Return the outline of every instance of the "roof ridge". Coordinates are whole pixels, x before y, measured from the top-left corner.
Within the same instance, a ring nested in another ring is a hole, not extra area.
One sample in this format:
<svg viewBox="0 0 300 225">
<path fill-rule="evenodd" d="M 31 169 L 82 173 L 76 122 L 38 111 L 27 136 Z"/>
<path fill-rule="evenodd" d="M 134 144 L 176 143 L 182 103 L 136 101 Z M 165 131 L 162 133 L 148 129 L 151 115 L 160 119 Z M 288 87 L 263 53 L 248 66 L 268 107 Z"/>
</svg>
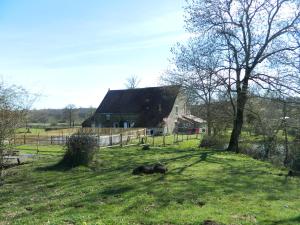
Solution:
<svg viewBox="0 0 300 225">
<path fill-rule="evenodd" d="M 148 87 L 138 88 L 122 89 L 113 89 L 115 90 L 109 89 L 109 91 L 121 91 L 136 90 L 147 89 L 162 88 L 167 88 L 176 87 L 180 88 L 180 85 L 163 85 L 165 86 L 160 86 Z"/>
</svg>

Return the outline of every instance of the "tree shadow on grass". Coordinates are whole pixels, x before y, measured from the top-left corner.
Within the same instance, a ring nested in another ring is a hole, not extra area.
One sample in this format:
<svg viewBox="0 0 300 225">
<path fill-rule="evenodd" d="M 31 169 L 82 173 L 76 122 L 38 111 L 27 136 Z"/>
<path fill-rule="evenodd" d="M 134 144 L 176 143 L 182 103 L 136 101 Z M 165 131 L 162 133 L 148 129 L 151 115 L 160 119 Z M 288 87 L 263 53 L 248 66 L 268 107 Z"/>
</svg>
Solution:
<svg viewBox="0 0 300 225">
<path fill-rule="evenodd" d="M 101 194 L 108 197 L 109 196 L 116 196 L 116 195 L 118 196 L 125 193 L 130 191 L 134 189 L 134 187 L 130 186 L 123 186 L 119 187 L 111 187 L 102 191 Z"/>
<path fill-rule="evenodd" d="M 207 158 L 210 156 L 215 154 L 215 152 L 211 151 L 207 152 L 202 152 L 199 158 L 199 159 L 194 162 L 187 165 L 184 165 L 184 166 L 180 168 L 176 168 L 177 173 L 181 174 L 187 169 L 194 166 L 199 163 L 207 161 Z"/>
<path fill-rule="evenodd" d="M 112 165 L 108 168 L 104 168 L 103 172 L 115 172 L 113 171 L 126 172 L 131 171 L 138 166 L 143 165 L 148 165 L 157 163 L 161 163 L 165 165 L 179 161 L 184 160 L 188 160 L 194 157 L 198 157 L 200 154 L 200 152 L 190 148 L 185 150 L 178 150 L 174 148 L 168 148 L 160 149 L 162 148 L 157 149 L 143 150 L 139 150 L 133 153 L 131 152 L 122 152 L 122 156 L 120 156 L 120 152 L 116 151 L 114 152 L 110 152 L 110 156 L 111 156 L 113 160 L 117 160 L 117 165 L 112 167 Z M 176 156 L 174 157 L 170 157 L 170 153 Z M 157 160 L 155 157 L 152 156 L 157 156 Z"/>
<path fill-rule="evenodd" d="M 58 171 L 60 172 L 72 170 L 74 167 L 64 164 L 62 161 L 58 161 L 60 162 L 54 164 L 40 167 L 38 167 L 34 170 L 37 171 L 42 172 L 53 171 Z"/>
</svg>

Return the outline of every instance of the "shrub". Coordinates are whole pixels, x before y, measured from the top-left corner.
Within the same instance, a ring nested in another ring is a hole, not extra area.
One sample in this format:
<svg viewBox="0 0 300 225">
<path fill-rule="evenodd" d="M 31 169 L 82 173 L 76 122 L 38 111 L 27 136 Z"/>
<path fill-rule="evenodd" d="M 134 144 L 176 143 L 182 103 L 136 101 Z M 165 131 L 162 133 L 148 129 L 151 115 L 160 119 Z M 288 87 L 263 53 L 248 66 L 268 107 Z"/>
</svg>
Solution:
<svg viewBox="0 0 300 225">
<path fill-rule="evenodd" d="M 63 159 L 61 163 L 66 166 L 69 166 L 74 167 L 82 165 L 86 166 L 90 164 L 92 161 L 96 152 L 97 148 L 97 138 L 87 134 L 73 134 L 67 141 L 65 148 L 66 148 L 66 152 Z"/>
<path fill-rule="evenodd" d="M 291 169 L 296 171 L 300 171 L 300 141 L 294 141 L 290 146 L 290 160 L 291 158 L 290 167 Z"/>
<path fill-rule="evenodd" d="M 150 145 L 148 144 L 144 144 L 142 148 L 142 150 L 150 150 Z"/>
<path fill-rule="evenodd" d="M 220 136 L 204 136 L 202 140 L 201 139 L 200 147 L 210 147 L 225 148 L 226 141 L 225 141 L 224 137 Z"/>
<path fill-rule="evenodd" d="M 239 143 L 239 147 L 240 153 L 242 153 L 250 156 L 255 159 L 259 159 L 261 160 L 266 158 L 267 157 L 266 154 L 265 147 L 263 143 L 249 143 L 241 142 L 243 143 Z"/>
</svg>

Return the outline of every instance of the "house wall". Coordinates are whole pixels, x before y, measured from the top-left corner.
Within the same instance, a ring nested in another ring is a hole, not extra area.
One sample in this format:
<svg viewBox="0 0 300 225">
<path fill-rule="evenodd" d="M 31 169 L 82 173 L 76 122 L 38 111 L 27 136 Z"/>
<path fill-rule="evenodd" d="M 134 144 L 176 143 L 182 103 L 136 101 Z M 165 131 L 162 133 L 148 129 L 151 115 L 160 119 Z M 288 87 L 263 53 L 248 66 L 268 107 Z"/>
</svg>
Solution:
<svg viewBox="0 0 300 225">
<path fill-rule="evenodd" d="M 131 114 L 112 114 L 106 113 L 108 114 L 104 114 L 100 113 L 102 114 L 96 114 L 92 123 L 93 123 L 95 127 L 114 127 L 114 124 L 118 124 L 118 127 L 122 127 L 124 126 L 124 122 L 127 122 L 132 125 L 137 121 L 137 115 Z"/>
<path fill-rule="evenodd" d="M 176 127 L 178 120 L 178 118 L 184 115 L 189 114 L 190 114 L 189 110 L 187 106 L 187 100 L 186 96 L 181 93 L 179 93 L 176 99 L 173 107 L 171 112 L 168 117 L 165 121 L 165 131 L 167 131 L 167 133 L 174 133 L 175 130 L 176 132 Z M 177 113 L 176 107 L 178 107 L 178 111 Z"/>
</svg>

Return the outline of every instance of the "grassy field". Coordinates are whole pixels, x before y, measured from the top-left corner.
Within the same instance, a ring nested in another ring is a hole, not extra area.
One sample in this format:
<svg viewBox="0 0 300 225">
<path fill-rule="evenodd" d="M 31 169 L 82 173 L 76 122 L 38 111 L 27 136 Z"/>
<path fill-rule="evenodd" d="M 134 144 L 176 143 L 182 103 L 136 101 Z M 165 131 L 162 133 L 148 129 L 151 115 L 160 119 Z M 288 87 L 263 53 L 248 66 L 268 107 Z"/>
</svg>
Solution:
<svg viewBox="0 0 300 225">
<path fill-rule="evenodd" d="M 16 149 L 19 150 L 21 154 L 38 154 L 43 156 L 44 155 L 60 155 L 64 154 L 64 151 L 63 146 L 55 145 L 41 145 L 37 147 L 38 146 L 32 145 L 20 145 L 22 146 L 17 146 Z"/>
<path fill-rule="evenodd" d="M 27 132 L 28 130 L 24 128 L 19 128 L 17 132 L 17 135 L 24 135 L 24 134 L 29 136 L 32 135 L 50 136 L 69 135 L 70 133 L 74 133 L 79 128 L 65 128 L 55 129 L 47 131 L 43 128 L 31 128 L 29 129 L 29 133 Z"/>
<path fill-rule="evenodd" d="M 60 147 L 53 147 L 47 151 L 53 151 L 52 155 L 42 155 L 34 163 L 10 169 L 5 185 L 0 187 L 0 225 L 13 224 L 111 224 L 115 225 L 124 224 L 132 225 L 137 224 L 200 224 L 205 220 L 209 219 L 227 224 L 300 224 L 300 178 L 278 175 L 287 171 L 276 168 L 269 163 L 257 161 L 246 156 L 223 152 L 197 148 L 198 141 L 192 140 L 164 147 L 157 147 L 144 151 L 137 147 L 101 149 L 97 156 L 98 163 L 91 168 L 82 167 L 66 170 L 52 166 L 60 160 Z M 169 170 L 166 175 L 132 176 L 131 171 L 138 165 L 160 162 L 166 164 Z"/>
</svg>

